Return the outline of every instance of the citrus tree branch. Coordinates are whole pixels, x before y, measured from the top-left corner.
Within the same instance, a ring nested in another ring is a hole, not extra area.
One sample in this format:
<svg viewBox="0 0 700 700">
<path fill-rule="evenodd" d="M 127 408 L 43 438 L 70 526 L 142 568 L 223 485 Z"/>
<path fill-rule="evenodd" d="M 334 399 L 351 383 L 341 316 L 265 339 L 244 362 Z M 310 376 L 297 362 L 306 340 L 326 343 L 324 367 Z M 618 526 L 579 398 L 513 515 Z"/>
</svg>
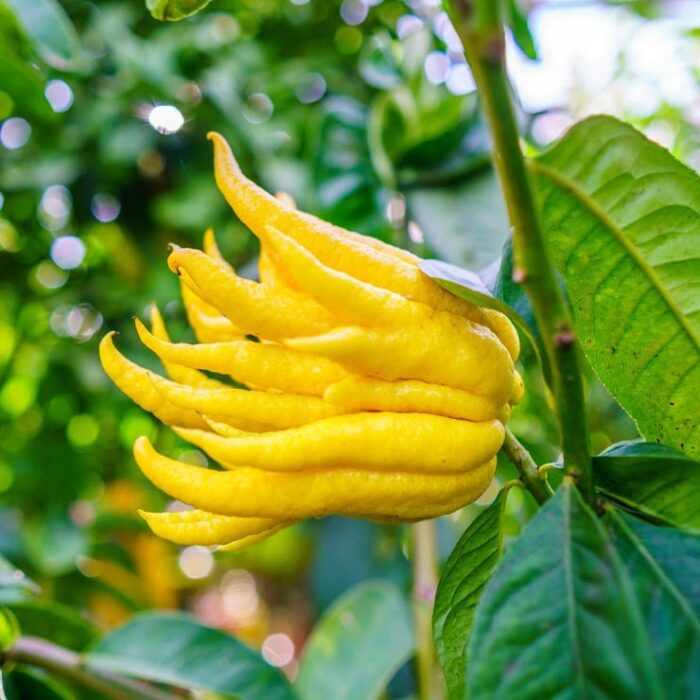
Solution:
<svg viewBox="0 0 700 700">
<path fill-rule="evenodd" d="M 522 284 L 531 302 L 552 369 L 552 380 L 566 472 L 573 477 L 585 499 L 592 504 L 594 500 L 592 469 L 578 346 L 569 309 L 547 249 L 544 235 L 521 147 L 512 98 L 506 72 L 504 33 L 499 0 L 446 0 L 448 12 L 464 47 L 466 58 L 472 70 L 493 142 L 493 160 L 500 182 L 513 232 L 514 256 L 514 280 Z"/>
<path fill-rule="evenodd" d="M 81 655 L 40 638 L 25 636 L 19 638 L 12 647 L 1 656 L 3 665 L 10 663 L 21 663 L 37 667 L 73 682 L 83 687 L 95 691 L 112 700 L 182 700 L 181 696 L 159 690 L 143 682 L 113 675 L 99 673 L 85 667 Z"/>
<path fill-rule="evenodd" d="M 522 482 L 531 493 L 535 499 L 539 504 L 543 504 L 551 495 L 550 488 L 545 480 L 540 477 L 537 465 L 528 451 L 517 439 L 510 429 L 506 428 L 506 434 L 502 449 L 505 454 L 514 465 L 518 471 Z"/>
</svg>

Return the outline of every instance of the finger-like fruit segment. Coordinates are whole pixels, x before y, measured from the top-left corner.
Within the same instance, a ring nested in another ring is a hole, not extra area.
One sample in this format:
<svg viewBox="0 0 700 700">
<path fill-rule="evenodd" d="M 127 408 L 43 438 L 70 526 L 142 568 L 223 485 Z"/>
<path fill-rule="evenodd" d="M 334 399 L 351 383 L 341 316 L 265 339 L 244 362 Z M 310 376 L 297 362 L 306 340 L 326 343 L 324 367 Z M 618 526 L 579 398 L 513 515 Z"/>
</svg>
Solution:
<svg viewBox="0 0 700 700">
<path fill-rule="evenodd" d="M 208 388 L 220 388 L 224 385 L 219 382 L 210 378 L 204 373 L 197 371 L 198 368 L 192 368 L 178 364 L 176 359 L 171 360 L 163 356 L 159 356 L 167 375 L 174 381 L 193 386 Z M 152 331 L 150 334 L 138 319 L 135 320 L 137 327 L 141 327 L 156 342 L 169 344 L 170 338 L 162 317 L 156 305 L 152 304 L 150 308 L 150 319 Z"/>
<path fill-rule="evenodd" d="M 296 286 L 331 312 L 333 316 L 347 323 L 366 326 L 387 325 L 399 325 L 423 319 L 430 314 L 431 308 L 409 301 L 400 295 L 361 281 L 327 266 L 322 263 L 293 239 L 269 225 L 261 232 L 261 237 L 276 265 L 287 270 L 294 280 Z"/>
<path fill-rule="evenodd" d="M 288 207 L 244 176 L 224 138 L 216 132 L 210 132 L 207 137 L 214 142 L 214 160 L 217 185 L 236 214 L 256 235 L 260 235 L 266 225 L 274 226 L 293 238 L 325 264 L 375 286 L 393 291 L 407 298 L 423 302 L 436 309 L 451 312 L 490 327 L 507 347 L 513 358 L 517 357 L 519 350 L 519 339 L 513 327 L 505 316 L 491 309 L 483 309 L 450 294 L 420 270 L 416 256 L 371 238 L 334 226 L 313 216 Z"/>
<path fill-rule="evenodd" d="M 138 511 L 154 533 L 163 538 L 178 544 L 187 545 L 193 544 L 206 546 L 227 544 L 232 541 L 258 534 L 280 525 L 280 521 L 274 519 L 253 517 L 244 518 L 219 515 L 195 509 L 178 512 L 151 513 L 142 511 Z"/>
<path fill-rule="evenodd" d="M 451 314 L 441 314 L 440 320 L 420 325 L 375 330 L 351 326 L 338 328 L 320 336 L 286 339 L 285 344 L 299 350 L 334 360 L 351 372 L 387 380 L 413 379 L 450 386 L 489 398 L 499 404 L 507 402 L 513 390 L 513 365 L 509 354 L 488 329 L 465 321 Z"/>
<path fill-rule="evenodd" d="M 165 424 L 194 428 L 207 429 L 207 423 L 194 411 L 177 405 L 164 398 L 162 394 L 157 391 L 150 380 L 148 371 L 135 364 L 122 355 L 116 348 L 114 344 L 114 333 L 109 333 L 102 340 L 99 347 L 100 360 L 105 371 L 120 390 L 143 409 L 152 413 Z"/>
<path fill-rule="evenodd" d="M 247 466 L 273 471 L 298 471 L 308 469 L 331 469 L 349 466 L 358 469 L 377 471 L 396 471 L 398 464 L 402 471 L 432 473 L 462 472 L 481 465 L 498 451 L 503 441 L 504 431 L 502 425 L 495 420 L 479 423 L 426 414 L 381 412 L 377 413 L 360 413 L 334 417 L 284 431 L 224 437 L 208 431 L 175 428 L 178 435 L 203 450 L 222 465 L 232 468 Z"/>
<path fill-rule="evenodd" d="M 168 261 L 172 271 L 184 270 L 196 287 L 194 291 L 208 303 L 214 306 L 236 326 L 245 332 L 272 340 L 280 338 L 322 332 L 334 326 L 330 313 L 306 295 L 290 290 L 281 293 L 274 288 L 239 277 L 220 262 L 198 250 L 178 248 L 170 254 Z"/>
<path fill-rule="evenodd" d="M 329 385 L 342 379 L 347 374 L 338 364 L 324 358 L 317 358 L 286 347 L 269 343 L 259 343 L 245 339 L 219 343 L 197 344 L 178 343 L 174 344 L 155 337 L 140 322 L 136 321 L 137 332 L 143 343 L 164 362 L 175 363 L 179 366 L 212 371 L 230 375 L 238 382 L 263 388 L 314 396 L 320 396 Z M 190 380 L 181 383 L 194 384 Z"/>
<path fill-rule="evenodd" d="M 473 421 L 485 421 L 497 417 L 501 408 L 496 402 L 460 389 L 416 380 L 408 380 L 386 381 L 374 378 L 350 375 L 328 387 L 323 394 L 324 401 L 342 406 L 349 411 L 387 411 L 417 413 L 426 413 Z"/>
<path fill-rule="evenodd" d="M 451 512 L 476 499 L 486 488 L 493 477 L 496 461 L 495 457 L 479 467 L 461 474 L 411 474 L 403 472 L 381 473 L 350 469 L 341 469 L 278 473 L 249 468 L 223 472 L 197 467 L 170 459 L 156 452 L 146 437 L 139 437 L 134 446 L 135 459 L 145 476 L 168 495 L 213 513 L 243 517 L 260 517 L 292 520 L 326 516 L 331 514 L 350 515 L 362 513 L 368 516 L 393 517 L 409 519 L 431 517 Z"/>
<path fill-rule="evenodd" d="M 288 522 L 283 522 L 264 531 L 235 540 L 228 543 L 217 548 L 217 551 L 222 552 L 235 552 L 249 546 L 260 542 L 270 537 L 291 524 Z"/>
<path fill-rule="evenodd" d="M 150 373 L 154 389 L 170 402 L 178 406 L 211 416 L 218 420 L 223 416 L 233 420 L 233 425 L 238 419 L 251 420 L 267 425 L 271 429 L 279 429 L 298 426 L 345 412 L 343 408 L 326 403 L 320 398 L 293 394 L 252 391 L 230 387 L 211 390 L 192 387 L 175 383 Z"/>
<path fill-rule="evenodd" d="M 203 343 L 214 342 L 223 342 L 242 337 L 246 334 L 236 328 L 230 320 L 221 314 L 216 309 L 205 302 L 194 292 L 191 286 L 185 284 L 184 275 L 180 279 L 181 296 L 189 324 L 192 328 L 198 340 Z"/>
</svg>

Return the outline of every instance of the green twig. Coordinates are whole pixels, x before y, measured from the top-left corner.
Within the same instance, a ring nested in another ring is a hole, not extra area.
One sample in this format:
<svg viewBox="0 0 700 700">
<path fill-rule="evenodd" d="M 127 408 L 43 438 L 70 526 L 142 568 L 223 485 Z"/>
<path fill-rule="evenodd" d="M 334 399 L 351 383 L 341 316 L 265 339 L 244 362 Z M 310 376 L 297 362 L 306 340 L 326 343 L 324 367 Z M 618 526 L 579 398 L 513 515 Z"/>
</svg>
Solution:
<svg viewBox="0 0 700 700">
<path fill-rule="evenodd" d="M 112 700 L 183 700 L 172 693 L 159 690 L 143 682 L 113 675 L 100 673 L 86 668 L 80 655 L 43 639 L 26 636 L 18 639 L 13 646 L 2 655 L 2 664 L 21 663 L 40 668 L 84 687 L 95 691 Z"/>
<path fill-rule="evenodd" d="M 548 499 L 551 494 L 550 489 L 546 481 L 541 478 L 537 465 L 530 454 L 524 446 L 519 442 L 510 429 L 506 428 L 506 434 L 502 449 L 509 459 L 515 466 L 520 474 L 521 480 L 539 504 L 543 504 Z"/>
<path fill-rule="evenodd" d="M 425 520 L 412 525 L 413 537 L 413 600 L 414 622 L 417 652 L 416 659 L 418 694 L 419 700 L 440 700 L 443 696 L 442 680 L 437 668 L 432 638 L 432 612 L 437 583 L 438 570 L 435 520 Z"/>
<path fill-rule="evenodd" d="M 594 502 L 592 467 L 578 348 L 570 312 L 546 247 L 545 240 L 521 148 L 513 104 L 505 67 L 505 43 L 499 0 L 446 0 L 451 18 L 464 46 L 466 58 L 472 70 L 493 142 L 493 160 L 501 185 L 513 233 L 515 265 L 513 279 L 524 287 L 532 305 L 552 369 L 552 378 L 566 472 L 574 478 L 584 498 L 590 503 Z"/>
</svg>

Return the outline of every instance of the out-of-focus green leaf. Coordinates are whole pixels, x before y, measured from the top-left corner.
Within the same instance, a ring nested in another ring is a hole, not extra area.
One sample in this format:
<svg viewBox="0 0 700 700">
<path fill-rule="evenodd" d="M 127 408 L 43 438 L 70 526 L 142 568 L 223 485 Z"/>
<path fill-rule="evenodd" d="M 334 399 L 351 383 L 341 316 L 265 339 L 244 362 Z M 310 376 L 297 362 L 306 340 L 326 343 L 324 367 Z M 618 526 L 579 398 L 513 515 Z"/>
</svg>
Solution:
<svg viewBox="0 0 700 700">
<path fill-rule="evenodd" d="M 25 666 L 20 668 L 16 668 L 3 676 L 2 683 L 6 696 L 6 700 L 76 700 L 77 696 L 67 687 L 53 678 L 38 670 Z"/>
<path fill-rule="evenodd" d="M 410 656 L 414 648 L 413 634 L 410 611 L 407 602 L 397 588 L 388 582 L 370 581 L 359 585 L 340 598 L 320 619 L 307 642 L 295 687 L 302 700 L 371 700 L 376 699 L 399 668 Z"/>
<path fill-rule="evenodd" d="M 146 7 L 154 18 L 163 21 L 178 21 L 197 13 L 209 4 L 210 0 L 146 0 Z"/>
<path fill-rule="evenodd" d="M 78 651 L 82 650 L 97 639 L 99 633 L 95 625 L 68 605 L 40 598 L 34 598 L 29 600 L 10 602 L 6 604 L 8 608 L 16 618 L 24 635 L 43 637 L 49 639 L 60 646 Z"/>
<path fill-rule="evenodd" d="M 583 502 L 575 486 L 566 480 L 508 549 L 482 594 L 476 612 L 468 648 L 468 686 L 472 700 L 497 700 L 516 697 L 531 698 L 594 697 L 615 700 L 644 698 L 661 700 L 664 696 L 661 680 L 654 664 L 651 642 L 645 629 L 630 579 L 598 518 Z"/>
<path fill-rule="evenodd" d="M 50 120 L 56 118 L 44 96 L 44 82 L 39 72 L 33 67 L 14 56 L 7 50 L 0 48 L 0 89 L 8 94 L 12 99 L 20 112 L 24 112 L 28 116 L 33 116 L 41 119 Z"/>
<path fill-rule="evenodd" d="M 20 634 L 20 626 L 16 618 L 12 612 L 7 609 L 0 608 L 0 653 L 4 652 L 10 648 L 18 638 Z"/>
<path fill-rule="evenodd" d="M 536 45 L 528 24 L 528 18 L 521 4 L 521 0 L 505 0 L 505 10 L 504 14 L 514 40 L 516 44 L 525 55 L 532 60 L 538 60 L 539 57 Z"/>
<path fill-rule="evenodd" d="M 459 539 L 442 571 L 436 594 L 433 615 L 433 633 L 436 651 L 444 673 L 450 698 L 464 698 L 467 664 L 466 651 L 475 609 L 482 591 L 503 553 L 503 538 L 502 523 L 508 490 L 502 489 L 495 501 L 479 514 Z"/>
<path fill-rule="evenodd" d="M 582 347 L 593 368 L 612 395 L 635 421 L 645 440 L 662 442 L 697 458 L 700 451 L 700 310 L 697 301 L 700 291 L 700 177 L 633 128 L 608 116 L 590 118 L 574 126 L 555 147 L 532 162 L 542 208 L 542 220 L 554 259 L 567 284 Z"/>
<path fill-rule="evenodd" d="M 608 517 L 617 550 L 629 572 L 639 606 L 652 643 L 656 664 L 663 679 L 667 698 L 696 698 L 700 690 L 698 671 L 700 667 L 700 562 L 700 537 L 672 529 L 653 526 L 612 510 Z"/>
<path fill-rule="evenodd" d="M 181 687 L 213 691 L 227 698 L 242 700 L 293 700 L 294 694 L 280 672 L 270 666 L 254 651 L 238 640 L 222 631 L 205 626 L 188 616 L 175 613 L 150 613 L 134 617 L 123 626 L 104 637 L 86 657 L 86 665 L 95 670 L 122 674 Z"/>
<path fill-rule="evenodd" d="M 54 576 L 62 574 L 74 569 L 77 556 L 86 552 L 87 544 L 87 539 L 85 531 L 63 518 L 49 516 L 26 525 L 24 532 L 26 553 L 32 564 L 42 572 Z"/>
<path fill-rule="evenodd" d="M 0 555 L 0 602 L 4 604 L 38 594 L 40 590 L 39 586 L 4 557 Z"/>
<path fill-rule="evenodd" d="M 480 270 L 497 258 L 509 233 L 509 226 L 498 182 L 493 172 L 489 169 L 466 178 L 448 187 L 417 188 L 406 191 L 409 216 L 417 222 L 423 232 L 426 244 L 443 259 L 454 264 Z"/>
<path fill-rule="evenodd" d="M 75 70 L 85 65 L 86 59 L 80 45 L 78 35 L 70 19 L 57 0 L 5 0 L 13 10 L 21 25 L 33 43 L 39 55 L 51 67 L 65 71 Z"/>
<path fill-rule="evenodd" d="M 637 441 L 630 441 L 613 445 L 593 458 L 597 484 L 602 491 L 619 502 L 632 507 L 651 517 L 676 527 L 700 530 L 700 463 L 689 458 L 686 454 L 662 445 Z"/>
</svg>

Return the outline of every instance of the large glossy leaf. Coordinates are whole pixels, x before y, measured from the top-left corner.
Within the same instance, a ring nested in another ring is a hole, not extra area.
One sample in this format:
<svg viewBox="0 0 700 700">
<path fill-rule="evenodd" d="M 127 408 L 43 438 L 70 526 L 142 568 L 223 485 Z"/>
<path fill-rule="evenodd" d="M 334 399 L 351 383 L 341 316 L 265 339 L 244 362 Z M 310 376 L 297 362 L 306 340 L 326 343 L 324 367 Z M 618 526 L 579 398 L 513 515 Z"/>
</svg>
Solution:
<svg viewBox="0 0 700 700">
<path fill-rule="evenodd" d="M 542 205 L 543 223 L 554 259 L 567 282 L 581 344 L 596 373 L 637 424 L 645 440 L 665 443 L 696 457 L 700 454 L 700 309 L 700 177 L 629 126 L 608 117 L 594 117 L 574 126 L 554 148 L 532 163 Z"/>
<path fill-rule="evenodd" d="M 506 552 L 484 591 L 477 607 L 468 648 L 468 679 L 470 695 L 473 700 L 511 698 L 607 698 L 611 700 L 663 698 L 661 683 L 655 669 L 652 650 L 628 575 L 599 520 L 582 501 L 576 488 L 566 480 Z"/>
<path fill-rule="evenodd" d="M 463 698 L 465 689 L 465 674 L 467 665 L 466 650 L 476 606 L 485 585 L 492 573 L 503 552 L 502 520 L 506 502 L 507 490 L 503 488 L 493 503 L 480 513 L 463 534 L 457 543 L 443 569 L 436 594 L 433 615 L 433 632 L 436 651 L 444 673 L 450 698 Z"/>
<path fill-rule="evenodd" d="M 47 64 L 60 70 L 69 70 L 78 68 L 85 63 L 85 57 L 82 51 L 77 33 L 69 18 L 57 0 L 6 0 L 12 9 L 27 35 L 32 41 L 38 53 Z"/>
<path fill-rule="evenodd" d="M 664 686 L 669 698 L 700 698 L 700 600 L 700 537 L 669 528 L 653 526 L 614 511 L 608 516 L 617 549 L 629 572 L 637 598 L 653 647 L 656 664 L 664 681 Z"/>
<path fill-rule="evenodd" d="M 134 618 L 102 639 L 86 657 L 86 664 L 95 670 L 139 677 L 143 679 L 181 687 L 214 691 L 226 698 L 245 700 L 289 700 L 294 698 L 293 692 L 279 671 L 269 666 L 256 652 L 225 632 L 205 626 L 188 616 L 176 613 L 149 613 Z"/>
<path fill-rule="evenodd" d="M 414 648 L 413 634 L 410 611 L 406 601 L 398 589 L 388 582 L 370 581 L 357 586 L 340 598 L 321 618 L 311 635 L 305 648 L 296 685 L 297 692 L 303 700 L 371 700 L 377 698 L 398 669 L 410 658 Z"/>
<path fill-rule="evenodd" d="M 700 463 L 691 459 L 685 454 L 663 445 L 632 441 L 615 444 L 593 459 L 598 487 L 607 495 L 619 502 L 637 509 L 652 518 L 674 526 L 700 530 Z"/>
</svg>

